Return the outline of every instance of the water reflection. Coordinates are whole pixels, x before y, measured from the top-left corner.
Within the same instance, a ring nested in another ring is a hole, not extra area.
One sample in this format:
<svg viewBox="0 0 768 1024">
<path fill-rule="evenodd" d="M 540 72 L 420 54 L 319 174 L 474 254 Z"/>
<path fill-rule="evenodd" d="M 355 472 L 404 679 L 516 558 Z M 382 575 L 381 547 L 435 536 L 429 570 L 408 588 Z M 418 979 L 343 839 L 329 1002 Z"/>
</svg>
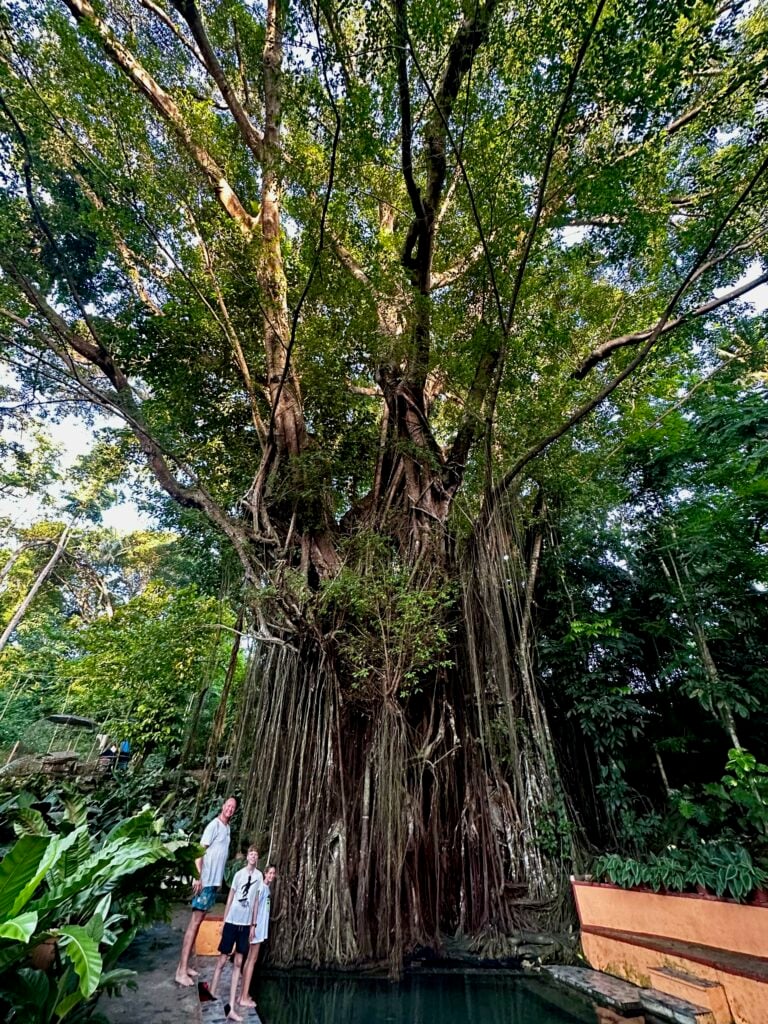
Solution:
<svg viewBox="0 0 768 1024">
<path fill-rule="evenodd" d="M 407 978 L 397 985 L 384 980 L 323 978 L 315 976 L 262 978 L 257 993 L 258 1011 L 263 1024 L 575 1024 L 595 1020 L 594 1008 L 587 1011 L 583 1002 L 534 979 L 504 975 L 485 975 L 443 974 Z"/>
</svg>

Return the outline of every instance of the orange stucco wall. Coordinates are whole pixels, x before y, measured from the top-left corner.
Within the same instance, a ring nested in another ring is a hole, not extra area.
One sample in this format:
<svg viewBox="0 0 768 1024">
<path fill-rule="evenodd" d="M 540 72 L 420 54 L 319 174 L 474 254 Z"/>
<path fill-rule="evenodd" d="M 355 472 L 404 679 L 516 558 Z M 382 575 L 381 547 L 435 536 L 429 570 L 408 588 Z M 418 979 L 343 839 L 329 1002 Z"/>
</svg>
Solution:
<svg viewBox="0 0 768 1024">
<path fill-rule="evenodd" d="M 731 1013 L 735 1024 L 768 1024 L 768 985 L 751 979 L 722 972 L 708 966 L 606 937 L 585 932 L 582 936 L 582 944 L 586 958 L 592 967 L 645 987 L 651 985 L 650 970 L 657 967 L 672 967 L 700 978 L 720 983 L 725 991 Z M 710 935 L 710 945 L 714 937 Z"/>
<path fill-rule="evenodd" d="M 625 890 L 610 886 L 591 883 L 573 882 L 573 889 L 582 925 L 618 929 L 646 935 L 660 936 L 718 948 L 768 959 L 768 907 L 745 905 L 693 895 L 654 894 L 650 892 Z M 765 1020 L 768 1024 L 768 1007 Z"/>
<path fill-rule="evenodd" d="M 573 889 L 582 926 L 582 943 L 585 955 L 592 967 L 646 987 L 651 987 L 650 970 L 664 966 L 722 985 L 735 1024 L 768 1024 L 768 982 L 766 972 L 768 961 L 768 907 L 746 905 L 694 895 L 655 894 L 651 892 L 625 890 L 609 885 L 573 881 Z M 689 951 L 680 947 L 664 948 L 664 939 L 691 944 Z M 623 936 L 594 934 L 589 928 L 621 931 Z M 646 937 L 647 945 L 658 944 L 656 949 L 632 942 L 633 937 Z M 741 955 L 729 962 L 723 951 Z"/>
</svg>

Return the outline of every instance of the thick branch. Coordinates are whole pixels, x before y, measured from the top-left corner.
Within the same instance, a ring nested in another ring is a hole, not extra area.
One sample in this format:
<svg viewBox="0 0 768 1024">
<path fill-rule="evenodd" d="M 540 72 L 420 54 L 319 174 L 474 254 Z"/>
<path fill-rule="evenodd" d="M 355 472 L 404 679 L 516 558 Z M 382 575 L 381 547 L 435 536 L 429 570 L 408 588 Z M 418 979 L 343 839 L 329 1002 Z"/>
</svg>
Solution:
<svg viewBox="0 0 768 1024">
<path fill-rule="evenodd" d="M 98 405 L 115 413 L 127 423 L 136 438 L 158 483 L 178 504 L 202 511 L 231 541 L 248 576 L 253 575 L 253 561 L 249 548 L 249 535 L 243 525 L 230 518 L 198 481 L 189 466 L 180 464 L 181 471 L 193 482 L 188 485 L 181 484 L 170 468 L 168 457 L 145 423 L 126 374 L 103 348 L 90 342 L 76 331 L 50 306 L 37 288 L 0 253 L 0 268 L 14 281 L 30 303 L 51 327 L 57 339 L 43 339 L 45 346 L 69 367 L 79 387 Z M 76 367 L 67 351 L 68 345 L 86 362 L 99 368 L 115 387 L 115 393 L 109 394 L 96 388 L 76 372 Z M 28 326 L 22 318 L 11 316 L 16 324 Z M 43 333 L 35 328 L 33 333 L 39 341 Z"/>
<path fill-rule="evenodd" d="M 554 430 L 534 445 L 520 457 L 489 494 L 482 512 L 481 520 L 484 524 L 489 521 L 502 498 L 512 486 L 524 468 L 559 439 L 569 432 L 618 388 L 644 361 L 662 334 L 673 312 L 693 281 L 700 277 L 705 267 L 710 264 L 711 255 L 724 231 L 747 200 L 768 168 L 768 156 L 761 163 L 740 194 L 714 230 L 707 245 L 674 293 L 657 323 L 640 350 L 624 369 L 611 380 L 594 396 L 581 405 Z"/>
<path fill-rule="evenodd" d="M 196 46 L 186 38 L 184 34 L 164 10 L 151 0 L 139 0 L 139 2 L 144 8 L 155 16 L 179 41 L 195 58 L 201 66 L 205 68 L 205 62 L 202 55 Z"/>
<path fill-rule="evenodd" d="M 470 70 L 477 51 L 487 38 L 492 17 L 499 0 L 486 0 L 486 4 L 477 4 L 471 17 L 466 17 L 459 27 L 449 48 L 443 77 L 435 98 L 426 127 L 426 136 L 429 161 L 429 180 L 427 190 L 427 206 L 432 212 L 437 210 L 442 197 L 446 172 L 446 136 L 445 125 L 450 121 L 455 101 L 464 78 Z"/>
<path fill-rule="evenodd" d="M 89 340 L 70 328 L 69 324 L 55 310 L 26 276 L 20 273 L 12 262 L 0 251 L 0 266 L 5 274 L 14 282 L 27 299 L 30 304 L 48 323 L 62 343 L 71 347 L 87 362 L 98 367 L 108 379 L 118 393 L 130 389 L 127 377 L 115 363 L 110 353 L 102 346 Z"/>
<path fill-rule="evenodd" d="M 184 148 L 211 184 L 219 202 L 236 224 L 249 236 L 256 228 L 259 220 L 247 212 L 227 180 L 223 170 L 203 146 L 199 144 L 186 123 L 176 103 L 123 45 L 111 30 L 96 14 L 88 0 L 63 0 L 77 21 L 90 27 L 98 36 L 107 55 L 147 99 L 176 134 Z"/>
<path fill-rule="evenodd" d="M 762 284 L 768 283 L 768 271 L 755 279 L 723 295 L 700 305 L 665 324 L 660 333 L 662 335 L 669 333 L 694 319 L 705 315 L 736 300 Z M 645 331 L 627 334 L 610 339 L 594 349 L 570 375 L 575 379 L 582 379 L 597 365 L 608 358 L 617 350 L 624 347 L 638 344 L 648 339 L 656 328 Z"/>
<path fill-rule="evenodd" d="M 478 432 L 484 407 L 486 423 L 491 424 L 500 384 L 507 343 L 528 259 L 543 213 L 550 168 L 554 157 L 557 139 L 588 49 L 593 38 L 606 1 L 600 0 L 587 33 L 583 39 L 570 75 L 567 87 L 552 129 L 543 172 L 539 184 L 536 210 L 526 237 L 507 316 L 504 315 L 494 267 L 468 175 L 459 151 L 442 108 L 418 62 L 413 46 L 409 41 L 411 55 L 449 141 L 466 187 L 473 216 L 487 264 L 502 336 L 499 344 L 487 350 L 479 361 L 466 403 L 461 423 L 453 442 L 447 461 L 448 485 L 455 489 L 460 482 L 467 456 Z"/>
<path fill-rule="evenodd" d="M 227 78 L 211 44 L 202 21 L 199 11 L 193 0 L 172 0 L 174 6 L 186 21 L 199 48 L 206 68 L 218 87 L 248 147 L 258 162 L 263 161 L 263 135 L 255 129 Z"/>
<path fill-rule="evenodd" d="M 414 269 L 412 253 L 419 236 L 426 226 L 427 214 L 421 192 L 415 180 L 413 168 L 413 136 L 410 89 L 407 64 L 408 49 L 407 0 L 395 0 L 395 34 L 396 60 L 401 127 L 401 166 L 407 191 L 415 217 L 406 239 L 403 258 L 405 265 Z"/>
</svg>

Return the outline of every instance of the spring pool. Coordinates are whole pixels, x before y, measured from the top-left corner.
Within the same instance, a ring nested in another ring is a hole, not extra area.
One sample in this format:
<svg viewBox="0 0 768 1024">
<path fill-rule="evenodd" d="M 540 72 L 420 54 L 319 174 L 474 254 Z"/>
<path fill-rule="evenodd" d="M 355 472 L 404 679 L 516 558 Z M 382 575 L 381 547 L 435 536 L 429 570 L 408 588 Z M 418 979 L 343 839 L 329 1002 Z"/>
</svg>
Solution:
<svg viewBox="0 0 768 1024">
<path fill-rule="evenodd" d="M 263 976 L 259 981 L 256 996 L 261 1024 L 588 1024 L 595 1024 L 595 1013 L 586 1001 L 544 980 L 528 975 L 494 971 L 461 973 L 457 972 L 429 973 L 408 976 L 397 984 L 384 979 L 344 978 L 313 975 Z"/>
</svg>

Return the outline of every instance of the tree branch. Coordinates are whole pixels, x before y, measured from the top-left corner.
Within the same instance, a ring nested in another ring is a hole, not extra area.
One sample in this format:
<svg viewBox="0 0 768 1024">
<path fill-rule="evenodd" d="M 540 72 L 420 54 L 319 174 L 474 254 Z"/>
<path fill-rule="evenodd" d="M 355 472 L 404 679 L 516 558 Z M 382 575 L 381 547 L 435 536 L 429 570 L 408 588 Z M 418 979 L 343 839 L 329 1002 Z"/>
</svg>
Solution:
<svg viewBox="0 0 768 1024">
<path fill-rule="evenodd" d="M 116 247 L 125 265 L 127 274 L 130 280 L 137 298 L 155 315 L 163 315 L 160 307 L 154 301 L 147 290 L 141 278 L 138 268 L 136 256 L 116 229 L 110 222 L 108 226 Z M 74 171 L 73 176 L 80 188 L 97 211 L 104 212 L 105 208 L 104 203 L 82 174 Z"/>
<path fill-rule="evenodd" d="M 426 204 L 428 209 L 434 213 L 438 208 L 442 195 L 446 173 L 446 135 L 445 126 L 450 120 L 455 102 L 464 77 L 470 70 L 478 49 L 487 39 L 491 21 L 499 0 L 487 0 L 484 4 L 476 4 L 472 16 L 466 16 L 459 27 L 450 45 L 443 77 L 427 120 L 426 137 L 430 168 Z"/>
<path fill-rule="evenodd" d="M 699 116 L 736 92 L 768 66 L 768 58 L 756 64 L 747 64 L 747 69 L 741 75 L 737 75 L 732 81 L 711 96 L 701 101 L 683 113 L 674 118 L 661 128 L 660 134 L 671 138 Z M 642 152 L 649 139 L 645 139 L 621 153 L 612 161 L 612 165 L 631 158 Z M 765 87 L 765 79 L 760 86 Z"/>
<path fill-rule="evenodd" d="M 407 0 L 394 0 L 395 12 L 395 37 L 396 61 L 401 127 L 401 169 L 415 218 L 408 232 L 403 253 L 403 261 L 406 266 L 415 269 L 412 253 L 420 233 L 426 226 L 427 214 L 421 192 L 414 178 L 412 148 L 413 136 L 410 89 L 407 64 L 408 50 Z"/>
<path fill-rule="evenodd" d="M 374 291 L 373 283 L 361 266 L 349 250 L 345 247 L 341 241 L 331 228 L 326 227 L 326 233 L 333 249 L 342 265 L 357 282 Z"/>
<path fill-rule="evenodd" d="M 198 9 L 193 0 L 170 0 L 186 21 L 199 48 L 206 68 L 218 87 L 239 129 L 244 140 L 258 162 L 262 163 L 264 156 L 262 133 L 255 129 L 234 90 L 229 82 L 210 42 Z"/>
<path fill-rule="evenodd" d="M 555 154 L 557 141 L 563 121 L 571 102 L 576 83 L 607 0 L 599 0 L 588 29 L 582 41 L 569 77 L 566 89 L 551 130 L 545 161 L 538 189 L 534 214 L 523 245 L 522 254 L 515 278 L 506 321 L 506 335 L 511 329 L 527 265 L 543 211 L 551 169 Z"/>
<path fill-rule="evenodd" d="M 643 363 L 661 335 L 675 308 L 694 280 L 701 275 L 718 241 L 728 225 L 747 200 L 768 168 L 768 157 L 765 157 L 737 198 L 714 230 L 707 245 L 674 293 L 657 323 L 640 350 L 624 369 L 620 372 L 595 395 L 580 406 L 559 426 L 533 446 L 515 462 L 511 468 L 490 492 L 481 513 L 480 522 L 484 525 L 488 523 L 499 503 L 525 467 L 586 417 L 608 397 Z"/>
<path fill-rule="evenodd" d="M 483 257 L 485 249 L 483 243 L 478 242 L 467 254 L 450 267 L 442 271 L 433 273 L 431 277 L 431 291 L 446 287 L 456 282 L 474 265 Z M 487 239 L 488 243 L 493 240 L 494 235 L 490 234 Z"/>
<path fill-rule="evenodd" d="M 218 200 L 227 213 L 246 235 L 252 235 L 260 221 L 247 212 L 227 180 L 224 172 L 207 150 L 198 143 L 186 123 L 175 101 L 160 86 L 133 55 L 118 39 L 112 31 L 96 14 L 88 0 L 63 0 L 78 23 L 88 25 L 99 38 L 107 55 L 145 97 L 176 134 L 182 145 L 212 186 Z"/>
<path fill-rule="evenodd" d="M 180 505 L 200 510 L 228 537 L 239 557 L 247 576 L 253 578 L 254 567 L 250 547 L 251 538 L 245 526 L 228 516 L 199 482 L 191 467 L 170 456 L 192 483 L 188 485 L 180 483 L 170 467 L 167 455 L 144 421 L 127 376 L 104 350 L 81 336 L 50 306 L 37 288 L 0 251 L 0 267 L 17 285 L 30 303 L 51 327 L 60 342 L 44 339 L 45 347 L 70 367 L 78 386 L 88 394 L 90 400 L 116 414 L 127 424 L 135 436 L 151 470 L 161 487 Z M 65 347 L 69 346 L 88 363 L 100 369 L 115 387 L 115 393 L 111 395 L 99 390 L 79 375 Z M 23 319 L 12 316 L 16 324 L 24 323 Z M 34 331 L 39 340 L 42 332 Z"/>
<path fill-rule="evenodd" d="M 660 336 L 671 332 L 694 319 L 705 315 L 741 297 L 760 285 L 768 282 L 768 271 L 755 279 L 721 296 L 710 300 L 666 323 L 660 332 Z M 579 365 L 570 376 L 574 379 L 583 379 L 597 365 L 608 358 L 617 350 L 624 347 L 635 345 L 647 340 L 656 328 L 620 336 L 610 339 L 594 349 Z"/>
<path fill-rule="evenodd" d="M 179 41 L 194 57 L 202 67 L 207 69 L 202 55 L 197 47 L 186 38 L 184 34 L 164 10 L 151 0 L 139 0 L 139 2 L 144 8 L 155 16 Z"/>
</svg>

